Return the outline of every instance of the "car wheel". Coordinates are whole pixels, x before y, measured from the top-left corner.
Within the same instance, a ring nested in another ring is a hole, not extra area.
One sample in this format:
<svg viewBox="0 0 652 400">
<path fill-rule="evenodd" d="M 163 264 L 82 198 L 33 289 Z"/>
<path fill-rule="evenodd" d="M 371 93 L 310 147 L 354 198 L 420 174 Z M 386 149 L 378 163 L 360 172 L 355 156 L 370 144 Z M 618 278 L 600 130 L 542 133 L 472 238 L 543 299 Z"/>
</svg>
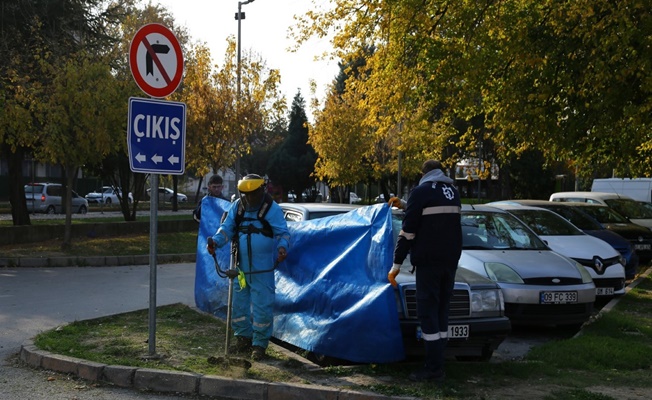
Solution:
<svg viewBox="0 0 652 400">
<path fill-rule="evenodd" d="M 85 205 L 81 205 L 83 206 L 80 206 L 79 211 L 78 209 L 79 214 L 86 214 L 87 212 L 88 211 L 86 206 Z"/>
<path fill-rule="evenodd" d="M 55 214 L 56 211 L 54 206 L 52 205 L 51 205 L 46 209 L 46 213 L 49 214 Z"/>
<path fill-rule="evenodd" d="M 110 198 L 106 198 L 105 202 L 108 206 L 109 205 L 112 203 L 112 199 Z"/>
</svg>

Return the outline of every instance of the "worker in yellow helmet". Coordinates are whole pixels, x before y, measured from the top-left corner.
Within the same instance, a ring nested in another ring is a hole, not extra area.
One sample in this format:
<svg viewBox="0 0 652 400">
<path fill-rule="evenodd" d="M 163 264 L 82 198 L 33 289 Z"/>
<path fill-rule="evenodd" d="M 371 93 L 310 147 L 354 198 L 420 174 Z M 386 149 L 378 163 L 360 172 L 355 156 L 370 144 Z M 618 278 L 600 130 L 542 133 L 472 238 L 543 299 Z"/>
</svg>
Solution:
<svg viewBox="0 0 652 400">
<path fill-rule="evenodd" d="M 285 260 L 289 246 L 290 235 L 282 210 L 265 191 L 265 181 L 260 175 L 249 174 L 237 182 L 241 197 L 235 201 L 230 210 L 226 215 L 217 231 L 212 237 L 214 245 L 209 241 L 207 247 L 208 252 L 214 255 L 215 247 L 221 247 L 232 240 L 237 252 L 237 266 L 244 274 L 245 279 L 238 282 L 239 289 L 234 291 L 232 317 L 232 326 L 235 337 L 234 351 L 242 352 L 251 350 L 252 359 L 258 360 L 264 357 L 273 328 L 273 307 L 275 295 L 274 269 L 277 264 Z"/>
</svg>

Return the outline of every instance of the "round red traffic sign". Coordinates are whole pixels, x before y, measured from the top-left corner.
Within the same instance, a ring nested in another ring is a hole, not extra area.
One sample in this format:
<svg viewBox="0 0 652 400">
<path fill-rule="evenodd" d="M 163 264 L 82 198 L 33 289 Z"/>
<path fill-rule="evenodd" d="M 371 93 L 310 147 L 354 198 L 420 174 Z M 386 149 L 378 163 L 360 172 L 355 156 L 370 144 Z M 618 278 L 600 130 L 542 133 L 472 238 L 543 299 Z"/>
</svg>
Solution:
<svg viewBox="0 0 652 400">
<path fill-rule="evenodd" d="M 152 23 L 140 28 L 132 40 L 129 52 L 129 63 L 132 74 L 138 86 L 148 95 L 158 98 L 166 97 L 174 92 L 180 84 L 183 73 L 183 57 L 181 47 L 174 33 L 162 24 Z"/>
</svg>

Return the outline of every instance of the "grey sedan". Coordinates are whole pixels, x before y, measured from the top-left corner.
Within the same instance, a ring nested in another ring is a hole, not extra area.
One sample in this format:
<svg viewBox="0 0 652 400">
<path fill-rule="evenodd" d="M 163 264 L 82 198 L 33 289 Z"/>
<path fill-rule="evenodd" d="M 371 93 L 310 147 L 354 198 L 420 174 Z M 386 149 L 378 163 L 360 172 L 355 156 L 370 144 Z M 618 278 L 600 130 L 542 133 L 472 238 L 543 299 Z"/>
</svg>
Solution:
<svg viewBox="0 0 652 400">
<path fill-rule="evenodd" d="M 582 265 L 573 260 L 551 250 L 529 227 L 507 212 L 490 206 L 464 205 L 462 210 L 463 252 L 458 267 L 471 270 L 498 283 L 503 292 L 505 304 L 505 313 L 513 324 L 542 325 L 578 325 L 584 323 L 591 315 L 596 294 L 594 284 L 590 275 Z"/>
</svg>

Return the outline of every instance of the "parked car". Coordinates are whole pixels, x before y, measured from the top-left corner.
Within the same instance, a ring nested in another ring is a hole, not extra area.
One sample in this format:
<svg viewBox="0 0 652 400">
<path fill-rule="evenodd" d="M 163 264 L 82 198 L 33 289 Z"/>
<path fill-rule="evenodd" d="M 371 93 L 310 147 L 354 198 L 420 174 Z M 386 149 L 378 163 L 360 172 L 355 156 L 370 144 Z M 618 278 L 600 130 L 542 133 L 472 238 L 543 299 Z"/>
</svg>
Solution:
<svg viewBox="0 0 652 400">
<path fill-rule="evenodd" d="M 511 329 L 510 321 L 504 314 L 504 304 L 501 291 L 498 285 L 487 278 L 471 271 L 458 268 L 451 307 L 449 333 L 448 354 L 462 360 L 489 360 L 495 350 L 503 341 Z M 399 318 L 406 355 L 423 355 L 424 347 L 419 335 L 420 329 L 416 311 L 416 284 L 414 275 L 410 273 L 409 259 L 407 258 L 397 280 L 398 286 L 395 292 Z M 360 206 L 341 204 L 321 204 L 309 203 L 303 204 L 281 203 L 287 221 L 301 221 L 345 213 Z M 396 242 L 401 227 L 403 211 L 393 210 L 392 220 L 394 240 Z M 348 286 L 356 283 L 347 281 Z"/>
<path fill-rule="evenodd" d="M 86 194 L 85 199 L 90 203 L 117 204 L 120 202 L 120 198 L 122 198 L 122 188 L 114 188 L 111 186 L 104 186 L 92 192 Z M 128 195 L 128 202 L 131 203 L 133 202 L 133 197 L 131 191 Z"/>
<path fill-rule="evenodd" d="M 29 212 L 36 213 L 36 212 L 49 214 L 62 213 L 63 211 L 62 201 L 63 187 L 61 184 L 51 183 L 32 183 L 24 186 L 27 208 Z M 73 190 L 71 201 L 71 210 L 75 213 L 86 214 L 88 210 L 88 203 L 86 199 L 80 196 Z"/>
<path fill-rule="evenodd" d="M 543 200 L 507 200 L 487 204 L 489 205 L 508 204 L 518 204 L 544 208 L 553 211 L 566 219 L 585 233 L 603 240 L 609 244 L 624 257 L 626 262 L 625 269 L 625 274 L 627 279 L 632 279 L 636 274 L 640 260 L 640 251 L 636 250 L 635 242 L 644 237 L 649 237 L 647 244 L 647 252 L 652 253 L 650 250 L 650 244 L 652 240 L 652 232 L 641 226 L 631 223 L 607 206 L 593 205 L 586 203 L 554 202 Z M 582 206 L 586 208 L 596 207 L 609 214 L 616 214 L 616 217 L 624 221 L 631 226 L 635 233 L 632 241 L 627 237 L 632 237 L 631 233 L 627 236 L 618 233 L 629 231 L 628 229 L 620 230 L 616 229 L 610 230 L 594 215 L 590 215 Z M 637 244 L 642 247 L 642 242 Z"/>
<path fill-rule="evenodd" d="M 606 242 L 585 233 L 557 213 L 543 208 L 520 205 L 497 204 L 496 207 L 503 209 L 514 215 L 527 225 L 553 250 L 574 260 L 583 265 L 590 274 L 596 287 L 596 296 L 608 296 L 621 295 L 625 293 L 625 261 L 621 254 Z"/>
<path fill-rule="evenodd" d="M 355 204 L 360 203 L 362 199 L 354 192 L 350 192 L 349 195 L 349 203 L 351 204 Z"/>
<path fill-rule="evenodd" d="M 652 232 L 648 229 L 638 224 L 633 223 L 610 207 L 598 204 L 580 203 L 565 203 L 571 206 L 579 209 L 595 219 L 608 230 L 615 232 L 627 239 L 633 246 L 638 255 L 641 262 L 648 263 L 652 258 Z"/>
<path fill-rule="evenodd" d="M 643 202 L 648 202 L 652 201 L 652 178 L 605 178 L 603 179 L 594 179 L 592 183 L 591 191 L 596 192 L 601 192 L 616 193 L 627 196 L 635 200 Z"/>
<path fill-rule="evenodd" d="M 593 204 L 600 204 L 608 206 L 612 208 L 618 213 L 628 219 L 632 222 L 644 226 L 652 231 L 652 210 L 646 207 L 639 202 L 626 196 L 615 193 L 599 192 L 557 192 L 550 196 L 550 201 L 571 202 L 583 202 Z"/>
<path fill-rule="evenodd" d="M 158 187 L 159 202 L 171 202 L 174 197 L 174 192 L 172 189 L 164 187 Z M 177 193 L 177 202 L 181 203 L 187 201 L 187 196 L 182 193 Z M 147 194 L 151 199 L 151 189 L 147 189 Z"/>
<path fill-rule="evenodd" d="M 484 276 L 463 268 L 457 268 L 454 289 L 450 307 L 447 353 L 461 360 L 489 361 L 494 351 L 503 341 L 511 330 L 511 324 L 506 316 L 503 295 L 497 283 Z M 406 355 L 419 355 L 423 353 L 423 343 L 420 337 L 420 325 L 417 316 L 416 300 L 417 301 L 415 276 L 408 271 L 413 269 L 407 256 L 397 278 L 398 287 L 396 291 L 398 312 Z M 397 240 L 402 226 L 403 211 L 394 208 L 392 217 L 394 244 Z"/>
<path fill-rule="evenodd" d="M 473 271 L 498 283 L 502 290 L 505 303 L 505 315 L 509 317 L 512 325 L 579 325 L 588 320 L 592 312 L 596 294 L 595 285 L 589 272 L 579 263 L 550 249 L 530 228 L 513 215 L 499 208 L 483 205 L 462 205 L 463 251 L 458 267 Z"/>
<path fill-rule="evenodd" d="M 382 193 L 375 197 L 374 202 L 377 203 L 381 203 L 386 202 L 390 199 L 385 200 L 384 193 L 383 195 Z M 389 195 L 391 199 L 391 197 L 395 197 L 395 195 L 394 193 L 390 193 Z"/>
<path fill-rule="evenodd" d="M 330 203 L 280 203 L 280 205 L 283 210 L 286 221 L 302 221 L 325 217 L 345 213 L 359 206 L 346 204 Z"/>
</svg>

